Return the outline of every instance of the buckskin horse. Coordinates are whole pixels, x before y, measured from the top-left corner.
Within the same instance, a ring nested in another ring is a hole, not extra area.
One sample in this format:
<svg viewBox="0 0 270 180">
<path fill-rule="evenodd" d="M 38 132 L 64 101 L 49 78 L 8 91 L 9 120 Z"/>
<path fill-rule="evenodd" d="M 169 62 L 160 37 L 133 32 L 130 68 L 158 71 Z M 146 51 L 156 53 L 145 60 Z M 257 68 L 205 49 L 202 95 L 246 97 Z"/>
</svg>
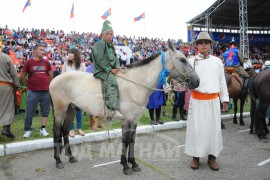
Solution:
<svg viewBox="0 0 270 180">
<path fill-rule="evenodd" d="M 99 79 L 94 78 L 91 74 L 82 72 L 68 72 L 56 77 L 51 83 L 49 87 L 54 108 L 54 123 L 53 127 L 54 141 L 54 157 L 56 161 L 56 167 L 60 169 L 64 167 L 60 157 L 62 147 L 62 137 L 64 141 L 65 155 L 68 155 L 70 163 L 77 162 L 76 158 L 73 156 L 70 148 L 68 135 L 70 129 L 70 125 L 74 118 L 76 111 L 76 106 L 87 113 L 96 116 L 100 116 L 107 117 L 104 105 L 104 101 L 101 89 L 101 83 Z M 157 81 L 162 70 L 161 55 L 155 55 L 138 63 L 127 66 L 127 72 L 124 74 L 119 73 L 116 77 L 118 84 L 120 99 L 120 112 L 125 116 L 125 120 L 121 120 L 122 126 L 122 149 L 121 162 L 124 174 L 131 175 L 133 171 L 137 172 L 142 171 L 135 160 L 134 153 L 135 138 L 136 134 L 137 120 L 147 104 L 150 95 L 157 86 Z M 174 79 L 176 79 L 180 82 L 185 82 L 190 89 L 196 89 L 199 85 L 199 78 L 183 54 L 179 50 L 178 52 L 169 40 L 168 43 L 169 49 L 165 54 L 165 59 L 166 67 L 170 72 L 169 76 Z M 129 162 L 132 167 L 129 167 Z M 127 157 L 127 151 L 128 153 L 128 160 Z"/>
<path fill-rule="evenodd" d="M 250 113 L 251 117 L 250 131 L 250 135 L 254 133 L 254 126 L 255 128 L 255 132 L 258 136 L 259 139 L 262 140 L 268 139 L 267 135 L 269 131 L 267 127 L 265 118 L 266 112 L 267 109 L 270 103 L 270 70 L 265 70 L 263 71 L 262 71 L 254 77 L 250 79 L 249 89 L 250 93 L 251 105 Z"/>
</svg>

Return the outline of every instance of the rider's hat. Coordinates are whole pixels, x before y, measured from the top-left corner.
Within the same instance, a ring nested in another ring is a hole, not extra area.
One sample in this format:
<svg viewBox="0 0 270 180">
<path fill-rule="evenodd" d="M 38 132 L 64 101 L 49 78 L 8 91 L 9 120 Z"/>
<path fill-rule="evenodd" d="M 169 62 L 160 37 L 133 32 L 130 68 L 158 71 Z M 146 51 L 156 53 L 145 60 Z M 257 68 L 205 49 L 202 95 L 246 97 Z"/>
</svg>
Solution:
<svg viewBox="0 0 270 180">
<path fill-rule="evenodd" d="M 235 46 L 236 44 L 236 43 L 234 39 L 234 37 L 232 37 L 232 42 L 231 40 L 230 45 L 234 44 Z"/>
<path fill-rule="evenodd" d="M 103 23 L 103 25 L 101 33 L 102 34 L 107 31 L 109 31 L 113 32 L 113 29 L 110 21 L 109 20 L 105 20 Z"/>
</svg>

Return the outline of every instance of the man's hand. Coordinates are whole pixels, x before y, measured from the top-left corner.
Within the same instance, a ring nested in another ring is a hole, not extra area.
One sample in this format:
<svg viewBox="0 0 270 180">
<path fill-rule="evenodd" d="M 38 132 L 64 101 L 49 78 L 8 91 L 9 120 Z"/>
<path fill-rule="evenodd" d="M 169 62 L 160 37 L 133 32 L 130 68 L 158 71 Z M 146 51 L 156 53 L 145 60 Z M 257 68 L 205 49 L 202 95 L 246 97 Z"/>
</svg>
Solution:
<svg viewBox="0 0 270 180">
<path fill-rule="evenodd" d="M 119 70 L 117 69 L 111 69 L 111 72 L 116 75 L 117 74 Z"/>
<path fill-rule="evenodd" d="M 228 102 L 223 102 L 222 105 L 222 112 L 224 112 L 228 110 Z"/>
</svg>

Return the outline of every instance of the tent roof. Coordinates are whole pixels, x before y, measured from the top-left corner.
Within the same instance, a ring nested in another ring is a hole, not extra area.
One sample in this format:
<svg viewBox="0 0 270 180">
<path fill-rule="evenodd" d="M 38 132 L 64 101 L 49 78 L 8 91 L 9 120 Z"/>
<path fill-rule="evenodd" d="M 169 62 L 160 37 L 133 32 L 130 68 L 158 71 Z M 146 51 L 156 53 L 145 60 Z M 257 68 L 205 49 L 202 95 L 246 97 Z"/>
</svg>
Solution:
<svg viewBox="0 0 270 180">
<path fill-rule="evenodd" d="M 198 15 L 189 21 L 188 20 L 187 24 L 200 26 L 204 26 L 205 24 L 205 18 L 207 14 L 211 14 L 209 16 L 212 20 L 212 27 L 219 28 L 217 27 L 224 28 L 239 28 L 239 0 L 217 0 L 215 3 L 202 13 Z M 248 27 L 251 28 L 266 29 L 270 29 L 270 0 L 247 0 L 248 20 Z"/>
</svg>

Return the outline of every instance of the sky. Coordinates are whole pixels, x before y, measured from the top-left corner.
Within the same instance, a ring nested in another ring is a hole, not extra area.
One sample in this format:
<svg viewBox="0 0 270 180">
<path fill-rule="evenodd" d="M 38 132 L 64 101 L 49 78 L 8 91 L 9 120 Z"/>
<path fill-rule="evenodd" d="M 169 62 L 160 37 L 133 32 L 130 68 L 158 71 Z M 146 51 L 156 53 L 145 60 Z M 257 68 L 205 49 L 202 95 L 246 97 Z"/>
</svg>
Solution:
<svg viewBox="0 0 270 180">
<path fill-rule="evenodd" d="M 187 26 L 186 22 L 204 11 L 213 4 L 217 0 L 31 0 L 32 4 L 23 12 L 23 8 L 27 0 L 0 0 L 0 5 L 1 9 L 0 14 L 0 26 L 3 27 L 6 25 L 13 29 L 34 27 L 35 28 L 54 29 L 58 30 L 62 29 L 66 32 L 71 32 L 73 29 L 77 32 L 87 32 L 100 33 L 102 28 L 103 20 L 101 17 L 111 6 L 112 15 L 108 18 L 111 22 L 115 35 L 119 35 L 153 37 L 163 38 L 165 41 L 169 38 L 174 39 L 182 39 L 187 42 Z M 135 23 L 133 19 L 143 13 L 145 11 L 145 18 Z M 70 19 L 70 13 L 73 1 L 74 5 L 75 17 Z"/>
</svg>

